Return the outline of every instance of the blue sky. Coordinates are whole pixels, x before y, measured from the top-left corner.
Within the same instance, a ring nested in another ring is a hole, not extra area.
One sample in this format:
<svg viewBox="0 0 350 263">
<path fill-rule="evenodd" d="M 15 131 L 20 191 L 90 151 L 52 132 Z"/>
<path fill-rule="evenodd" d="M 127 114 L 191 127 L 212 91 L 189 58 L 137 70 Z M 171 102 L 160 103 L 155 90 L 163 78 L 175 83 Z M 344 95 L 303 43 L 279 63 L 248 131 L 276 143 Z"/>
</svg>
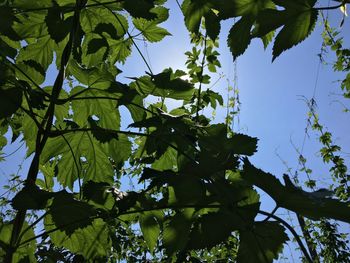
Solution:
<svg viewBox="0 0 350 263">
<path fill-rule="evenodd" d="M 242 105 L 239 117 L 240 123 L 234 130 L 259 138 L 258 151 L 251 159 L 254 165 L 280 177 L 286 172 L 286 168 L 276 153 L 295 171 L 298 167 L 298 154 L 292 146 L 291 141 L 301 150 L 305 134 L 306 122 L 308 109 L 303 97 L 310 99 L 314 92 L 321 123 L 333 134 L 336 144 L 341 145 L 344 151 L 350 153 L 350 138 L 349 113 L 342 113 L 343 107 L 335 101 L 340 100 L 349 106 L 349 102 L 334 94 L 340 94 L 340 85 L 336 81 L 342 78 L 342 74 L 334 73 L 330 65 L 320 65 L 318 56 L 320 52 L 322 40 L 320 35 L 322 31 L 319 21 L 311 37 L 299 45 L 285 52 L 272 63 L 272 44 L 264 51 L 262 44 L 259 40 L 254 40 L 249 47 L 245 54 L 239 57 L 237 63 L 238 88 Z M 173 36 L 167 37 L 160 43 L 148 44 L 146 49 L 143 42 L 138 42 L 139 46 L 143 52 L 147 50 L 154 73 L 158 73 L 169 66 L 175 69 L 185 69 L 186 58 L 184 52 L 190 48 L 190 41 L 179 9 L 174 1 L 170 1 L 170 19 L 162 26 L 168 29 Z M 321 146 L 317 140 L 317 134 L 310 130 L 303 149 L 303 154 L 308 160 L 309 167 L 313 170 L 312 179 L 321 179 L 320 187 L 328 186 L 330 182 L 327 170 L 328 166 L 323 164 L 318 152 Z M 227 78 L 231 80 L 232 85 L 234 67 L 231 55 L 226 45 L 226 37 L 233 20 L 224 22 L 220 39 L 220 61 L 223 67 L 218 71 L 226 76 L 215 86 L 214 90 L 222 92 L 226 98 Z M 127 77 L 141 76 L 148 69 L 134 49 L 134 55 L 128 59 L 125 65 L 119 67 L 124 71 L 118 80 L 122 82 L 128 82 Z M 5 162 L 0 162 L 0 181 L 2 186 L 10 173 L 17 173 L 18 167 L 22 162 L 25 154 L 23 146 L 19 151 L 7 158 Z M 339 25 L 341 18 L 340 10 L 335 10 L 329 13 L 333 26 Z M 217 110 L 216 122 L 224 121 L 226 109 Z M 270 211 L 274 205 L 264 196 L 263 201 L 263 208 Z M 18 142 L 4 149 L 7 154 L 12 152 L 20 146 Z M 25 160 L 20 175 L 25 178 L 29 162 Z M 350 22 L 347 18 L 342 29 L 349 31 Z M 326 55 L 327 61 L 332 62 L 335 56 L 331 53 Z M 300 174 L 300 181 L 306 180 L 305 174 Z M 346 43 L 350 42 L 349 36 L 346 36 Z M 48 81 L 53 83 L 54 75 Z M 213 81 L 218 77 L 213 76 Z"/>
</svg>

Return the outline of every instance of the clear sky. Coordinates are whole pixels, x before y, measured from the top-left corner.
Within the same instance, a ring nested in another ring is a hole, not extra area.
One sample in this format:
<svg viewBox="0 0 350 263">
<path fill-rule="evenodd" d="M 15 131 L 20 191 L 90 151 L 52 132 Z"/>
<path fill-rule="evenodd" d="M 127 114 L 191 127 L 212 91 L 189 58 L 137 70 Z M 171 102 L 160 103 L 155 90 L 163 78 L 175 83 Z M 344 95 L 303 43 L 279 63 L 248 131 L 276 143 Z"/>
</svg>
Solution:
<svg viewBox="0 0 350 263">
<path fill-rule="evenodd" d="M 285 52 L 272 63 L 272 44 L 264 51 L 261 41 L 254 39 L 245 54 L 239 57 L 237 63 L 237 70 L 239 94 L 242 105 L 239 117 L 240 123 L 234 130 L 259 138 L 258 151 L 251 159 L 254 165 L 280 177 L 286 172 L 286 167 L 276 153 L 286 162 L 293 172 L 298 168 L 298 154 L 291 143 L 291 140 L 300 151 L 304 140 L 308 108 L 303 97 L 310 99 L 314 93 L 321 122 L 333 134 L 336 144 L 342 146 L 346 158 L 350 153 L 350 138 L 349 113 L 342 113 L 343 107 L 339 102 L 335 102 L 339 100 L 349 106 L 349 101 L 344 101 L 340 95 L 340 85 L 337 80 L 342 79 L 342 74 L 334 73 L 331 66 L 320 64 L 318 56 L 321 49 L 322 40 L 321 36 L 322 28 L 319 20 L 312 36 L 299 45 Z M 142 51 L 147 53 L 154 73 L 158 73 L 168 66 L 177 69 L 185 69 L 186 58 L 184 52 L 190 48 L 190 42 L 179 8 L 174 1 L 169 1 L 170 19 L 162 25 L 173 35 L 158 43 L 145 45 L 142 41 L 137 43 Z M 308 160 L 309 167 L 313 170 L 312 179 L 321 179 L 320 187 L 328 186 L 330 182 L 327 167 L 322 161 L 318 152 L 321 146 L 317 140 L 318 134 L 310 130 L 309 135 L 306 139 L 302 153 Z M 234 75 L 234 66 L 231 55 L 226 45 L 226 39 L 232 20 L 228 20 L 223 24 L 220 36 L 220 61 L 223 67 L 218 71 L 226 76 L 214 86 L 214 90 L 223 92 L 223 97 L 226 98 L 227 78 L 232 82 Z M 142 75 L 148 69 L 134 49 L 134 55 L 128 59 L 124 66 L 120 65 L 123 72 L 118 80 L 122 82 L 128 82 L 127 77 L 134 77 Z M 25 154 L 23 146 L 19 151 L 7 158 L 5 162 L 0 162 L 0 182 L 2 186 L 10 173 L 17 173 L 18 167 L 22 162 Z M 338 9 L 329 13 L 333 26 L 339 26 L 342 14 Z M 224 121 L 226 109 L 217 110 L 216 122 Z M 6 154 L 13 152 L 22 143 L 18 142 L 4 149 Z M 274 207 L 265 196 L 263 200 L 263 209 L 270 210 Z M 29 161 L 25 161 L 20 174 L 25 179 Z M 350 19 L 346 19 L 342 30 L 349 32 L 350 24 Z M 332 62 L 334 58 L 333 53 L 325 54 L 328 62 Z M 299 174 L 301 182 L 307 178 L 304 174 Z M 345 35 L 346 43 L 350 42 L 349 35 Z M 53 83 L 53 75 L 47 81 Z M 213 81 L 218 77 L 213 76 Z"/>
</svg>

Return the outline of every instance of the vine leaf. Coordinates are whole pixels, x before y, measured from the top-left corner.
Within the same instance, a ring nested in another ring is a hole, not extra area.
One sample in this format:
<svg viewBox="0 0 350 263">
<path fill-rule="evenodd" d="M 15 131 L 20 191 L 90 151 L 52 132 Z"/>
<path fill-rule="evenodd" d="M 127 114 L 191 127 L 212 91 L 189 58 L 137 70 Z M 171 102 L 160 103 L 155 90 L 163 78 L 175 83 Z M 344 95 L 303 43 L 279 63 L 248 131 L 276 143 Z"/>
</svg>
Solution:
<svg viewBox="0 0 350 263">
<path fill-rule="evenodd" d="M 304 12 L 298 15 L 295 19 L 288 23 L 286 23 L 282 30 L 277 35 L 274 43 L 273 52 L 273 61 L 277 57 L 284 51 L 290 48 L 295 45 L 299 44 L 302 41 L 311 33 L 314 28 L 317 18 L 318 12 L 315 10 L 311 10 L 308 12 Z"/>
<path fill-rule="evenodd" d="M 96 216 L 97 212 L 93 207 L 85 202 L 76 200 L 73 195 L 68 193 L 64 189 L 63 191 L 56 193 L 49 210 L 53 222 L 60 230 L 65 232 L 69 236 L 74 233 L 75 230 L 79 228 L 84 228 L 92 224 L 92 217 Z"/>
<path fill-rule="evenodd" d="M 176 99 L 181 100 L 188 100 L 192 97 L 194 90 L 194 86 L 190 83 L 176 76 L 176 72 L 174 73 L 171 68 L 163 70 L 165 71 L 156 75 L 151 76 L 145 76 L 135 79 L 135 82 L 131 83 L 131 87 L 132 87 L 139 91 L 140 94 L 146 96 L 151 95 Z"/>
<path fill-rule="evenodd" d="M 219 11 L 219 15 L 220 19 L 224 19 L 241 16 L 256 16 L 261 9 L 266 8 L 273 8 L 274 6 L 273 2 L 270 0 L 220 0 L 218 1 L 218 5 L 217 7 Z"/>
<path fill-rule="evenodd" d="M 61 11 L 58 6 L 54 6 L 48 10 L 47 16 L 45 18 L 46 26 L 47 24 L 48 31 L 52 39 L 57 43 L 61 42 L 68 34 L 72 25 L 72 19 L 74 17 L 71 16 L 66 19 L 64 19 L 64 15 Z"/>
<path fill-rule="evenodd" d="M 194 224 L 191 231 L 190 238 L 187 248 L 192 249 L 203 249 L 207 248 L 209 249 L 218 244 L 226 240 L 230 236 L 233 231 L 238 229 L 243 228 L 242 221 L 231 213 L 221 211 L 216 212 L 211 212 L 207 214 L 202 215 Z M 220 225 L 216 224 L 220 221 Z"/>
<path fill-rule="evenodd" d="M 111 189 L 111 185 L 107 183 L 101 182 L 97 183 L 92 181 L 87 181 L 83 186 L 83 198 L 88 201 L 89 205 L 90 203 L 95 207 L 97 207 L 105 209 L 112 209 L 112 208 L 115 203 L 115 199 L 109 190 Z"/>
<path fill-rule="evenodd" d="M 63 247 L 69 250 L 73 253 L 81 254 L 86 259 L 91 259 L 99 257 L 104 257 L 110 252 L 111 244 L 108 233 L 108 228 L 107 223 L 100 219 L 96 219 L 92 221 L 90 225 L 84 228 L 79 228 L 74 231 L 70 236 L 67 236 L 65 232 L 60 230 L 53 231 L 49 235 L 53 243 L 58 247 Z M 55 229 L 55 225 L 50 215 L 45 217 L 44 223 L 45 225 L 45 230 L 48 231 Z M 66 213 L 63 210 L 62 213 Z"/>
<path fill-rule="evenodd" d="M 142 34 L 148 41 L 153 42 L 157 42 L 162 40 L 165 36 L 170 35 L 172 35 L 165 29 L 157 26 L 157 25 L 167 20 L 169 16 L 169 12 L 167 8 L 162 7 L 158 6 L 160 7 L 153 8 L 152 11 L 153 12 L 158 15 L 156 19 L 149 20 L 142 18 L 135 18 L 132 20 L 134 25 Z"/>
<path fill-rule="evenodd" d="M 220 24 L 219 20 L 216 14 L 211 9 L 214 8 L 214 4 L 212 0 L 185 0 L 182 5 L 182 9 L 184 14 L 185 20 L 185 25 L 189 31 L 197 34 L 203 17 L 205 18 L 205 25 L 208 26 L 207 31 L 208 29 L 208 34 L 212 40 L 216 39 L 220 31 Z"/>
<path fill-rule="evenodd" d="M 150 21 L 142 18 L 138 18 L 133 20 L 133 22 L 136 28 L 141 31 L 143 36 L 149 41 L 152 42 L 156 42 L 160 41 L 166 36 L 171 34 L 165 29 L 157 26 L 157 22 L 152 20 Z"/>
<path fill-rule="evenodd" d="M 150 212 L 145 212 L 140 215 L 140 227 L 144 238 L 151 253 L 153 253 L 154 249 L 157 244 L 158 239 L 160 232 L 160 226 L 158 222 L 158 220 L 162 219 L 164 215 L 161 211 L 148 211 Z"/>
<path fill-rule="evenodd" d="M 41 209 L 45 208 L 48 200 L 54 196 L 54 193 L 49 192 L 41 189 L 38 186 L 34 185 L 26 185 L 23 189 L 16 194 L 12 201 L 12 205 L 14 209 L 20 210 L 37 209 Z"/>
<path fill-rule="evenodd" d="M 57 166 L 58 172 L 57 180 L 64 186 L 73 189 L 73 183 L 77 180 L 79 175 L 85 181 L 103 182 L 112 183 L 113 181 L 113 169 L 111 163 L 108 158 L 108 150 L 107 145 L 99 143 L 89 132 L 82 132 L 72 133 L 74 132 L 62 136 L 49 139 L 43 151 L 41 158 L 41 163 L 44 164 L 48 162 L 51 158 L 58 158 L 58 164 Z"/>
<path fill-rule="evenodd" d="M 125 10 L 129 12 L 131 16 L 137 18 L 139 17 L 144 18 L 149 20 L 157 17 L 155 13 L 151 12 L 154 7 L 154 0 L 125 0 L 124 4 L 123 6 Z"/>
<path fill-rule="evenodd" d="M 257 222 L 249 228 L 240 231 L 240 244 L 237 257 L 237 262 L 242 263 L 248 263 L 265 262 L 263 263 L 273 262 L 273 259 L 277 259 L 280 252 L 282 252 L 283 247 L 283 243 L 289 240 L 289 239 L 285 232 L 283 227 L 276 222 Z"/>
<path fill-rule="evenodd" d="M 163 231 L 163 244 L 165 248 L 168 255 L 170 256 L 177 252 L 182 250 L 185 248 L 188 241 L 191 225 L 192 225 L 191 220 L 194 210 L 187 208 L 183 212 L 179 212 L 174 216 L 167 220 L 165 223 Z"/>
<path fill-rule="evenodd" d="M 17 22 L 18 22 L 18 18 L 14 15 L 11 8 L 5 6 L 1 6 L 0 9 L 0 16 L 2 19 L 2 23 L 0 23 L 0 30 L 1 34 L 6 36 L 13 40 L 17 41 L 21 39 L 20 34 L 17 33 L 13 28 L 14 23 Z"/>
<path fill-rule="evenodd" d="M 254 22 L 254 18 L 250 16 L 243 16 L 239 21 L 234 24 L 230 30 L 227 41 L 227 43 L 233 56 L 234 60 L 240 55 L 244 53 L 250 43 L 251 39 L 251 35 L 250 33 Z"/>
<path fill-rule="evenodd" d="M 11 74 L 10 70 L 5 68 L 2 66 L 0 66 L 1 73 L 0 82 L 0 119 L 4 118 L 9 117 L 16 112 L 21 105 L 22 104 L 22 100 L 23 92 L 21 88 L 13 85 L 11 79 L 12 78 L 10 74 Z"/>
</svg>

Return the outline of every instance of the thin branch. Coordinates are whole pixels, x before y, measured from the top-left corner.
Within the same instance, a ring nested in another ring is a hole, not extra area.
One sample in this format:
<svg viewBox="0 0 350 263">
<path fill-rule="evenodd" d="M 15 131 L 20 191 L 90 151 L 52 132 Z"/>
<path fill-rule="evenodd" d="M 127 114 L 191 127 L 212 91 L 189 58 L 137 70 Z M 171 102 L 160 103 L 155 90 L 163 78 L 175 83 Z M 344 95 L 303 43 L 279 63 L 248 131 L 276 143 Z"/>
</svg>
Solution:
<svg viewBox="0 0 350 263">
<path fill-rule="evenodd" d="M 96 99 L 100 99 L 111 100 L 120 101 L 120 99 L 106 96 L 100 96 L 78 97 L 74 96 L 75 94 L 65 99 L 59 99 L 57 102 L 57 104 L 63 104 L 68 101 L 81 100 Z M 128 104 L 132 105 L 149 113 L 153 115 L 158 115 L 152 111 L 137 104 L 132 102 L 128 102 Z M 89 89 L 91 89 L 90 87 Z M 87 88 L 86 90 L 88 90 Z"/>
<path fill-rule="evenodd" d="M 61 135 L 64 140 L 68 146 L 72 155 L 77 171 L 78 182 L 79 188 L 79 197 L 81 200 L 81 195 L 82 193 L 81 188 L 82 190 L 81 182 L 80 171 L 78 163 L 73 150 L 69 142 L 65 137 L 63 134 Z"/>
<path fill-rule="evenodd" d="M 301 240 L 299 236 L 291 225 L 281 218 L 277 216 L 267 212 L 260 210 L 257 212 L 263 215 L 269 216 L 282 224 L 290 231 L 296 240 L 306 259 L 309 263 L 313 263 L 313 262 L 304 245 Z"/>
<path fill-rule="evenodd" d="M 199 81 L 200 81 L 198 92 L 197 105 L 196 114 L 196 118 L 198 121 L 199 115 L 199 110 L 201 99 L 201 93 L 203 77 L 205 61 L 206 56 L 207 42 L 207 32 L 204 38 L 204 42 L 203 55 L 201 66 L 201 73 Z"/>
<path fill-rule="evenodd" d="M 50 131 L 49 133 L 49 137 L 52 138 L 60 136 L 65 134 L 79 132 L 88 132 L 101 131 L 115 135 L 121 134 L 139 136 L 151 136 L 148 134 L 143 133 L 128 131 L 116 130 L 101 128 L 96 129 L 92 128 L 79 128 L 75 129 L 60 130 Z"/>
<path fill-rule="evenodd" d="M 41 221 L 48 213 L 49 212 L 45 212 L 44 214 L 37 219 L 35 221 L 22 231 L 18 238 L 18 241 L 16 242 L 20 242 L 24 234 L 33 227 Z"/>
<path fill-rule="evenodd" d="M 43 11 L 53 8 L 53 6 L 49 7 L 35 8 L 24 9 L 17 12 L 14 13 L 17 14 L 18 14 L 30 12 Z M 110 1 L 102 3 L 90 4 L 86 5 L 85 8 L 90 7 L 97 7 L 103 5 L 101 4 L 108 5 L 125 1 L 123 0 L 113 0 L 115 1 Z M 71 6 L 55 6 L 55 8 L 68 13 L 69 12 L 73 12 L 75 9 L 75 7 Z M 18 7 L 10 6 L 9 7 L 9 8 L 16 9 L 18 9 Z"/>
<path fill-rule="evenodd" d="M 332 10 L 337 9 L 341 7 L 347 5 L 345 4 L 350 3 L 346 0 L 344 1 L 343 1 L 339 4 L 334 6 L 322 7 L 318 7 L 312 8 L 319 11 L 324 10 Z"/>
</svg>

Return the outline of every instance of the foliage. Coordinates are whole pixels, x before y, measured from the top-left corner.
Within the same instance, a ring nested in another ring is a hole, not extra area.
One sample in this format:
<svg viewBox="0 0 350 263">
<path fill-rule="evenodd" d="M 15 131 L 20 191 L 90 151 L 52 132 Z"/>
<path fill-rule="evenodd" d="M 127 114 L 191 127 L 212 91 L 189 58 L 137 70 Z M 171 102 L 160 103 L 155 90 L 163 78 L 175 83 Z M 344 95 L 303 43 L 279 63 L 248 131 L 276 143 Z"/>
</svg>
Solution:
<svg viewBox="0 0 350 263">
<path fill-rule="evenodd" d="M 283 1 L 277 0 L 184 0 L 181 6 L 185 24 L 191 35 L 192 49 L 187 52 L 187 72 L 169 68 L 155 74 L 150 70 L 143 76 L 131 77 L 129 83 L 121 83 L 119 69 L 130 55 L 134 46 L 138 52 L 137 37 L 141 36 L 149 42 L 158 42 L 171 34 L 159 25 L 170 16 L 163 0 L 120 0 L 104 2 L 85 0 L 39 1 L 12 0 L 1 2 L 0 11 L 3 21 L 0 26 L 0 148 L 7 144 L 6 134 L 9 129 L 13 135 L 12 141 L 23 140 L 32 161 L 22 187 L 10 202 L 15 213 L 0 214 L 0 256 L 4 262 L 39 261 L 104 262 L 120 260 L 131 262 L 167 260 L 171 262 L 194 262 L 204 260 L 235 259 L 239 262 L 271 262 L 278 257 L 289 238 L 285 231 L 289 229 L 297 240 L 307 260 L 311 259 L 295 231 L 282 219 L 260 209 L 260 198 L 254 186 L 259 187 L 273 198 L 278 205 L 313 220 L 328 218 L 350 223 L 348 200 L 339 192 L 341 200 L 328 198 L 315 199 L 313 193 L 297 188 L 286 177 L 284 185 L 274 176 L 254 167 L 247 159 L 256 152 L 257 139 L 243 134 L 233 133 L 228 124 L 212 124 L 201 110 L 209 107 L 214 108 L 224 103 L 222 95 L 204 87 L 211 82 L 210 72 L 216 72 L 221 65 L 216 51 L 222 20 L 239 17 L 230 29 L 227 41 L 234 59 L 243 53 L 253 39 L 259 38 L 266 46 L 273 41 L 273 59 L 277 58 L 281 53 L 304 40 L 313 31 L 320 9 L 314 0 Z M 335 180 L 342 179 L 347 171 L 340 171 L 341 161 L 334 156 L 330 138 L 323 133 L 322 138 L 325 148 L 323 157 L 334 162 Z M 134 191 L 123 192 L 119 189 L 122 179 L 130 175 L 145 185 Z M 165 102 L 166 97 L 182 102 L 182 106 L 168 112 Z M 54 64 L 56 77 L 52 85 L 47 84 L 49 67 Z M 160 98 L 162 102 L 146 104 L 152 96 Z M 268 216 L 265 221 L 256 220 L 258 214 Z M 131 120 L 122 114 L 122 107 L 130 114 Z M 25 216 L 30 213 L 37 215 L 33 220 Z M 130 26 L 135 27 L 136 35 L 131 34 Z M 345 6 L 343 2 L 329 9 Z M 331 226 L 328 233 L 334 236 Z"/>
</svg>

